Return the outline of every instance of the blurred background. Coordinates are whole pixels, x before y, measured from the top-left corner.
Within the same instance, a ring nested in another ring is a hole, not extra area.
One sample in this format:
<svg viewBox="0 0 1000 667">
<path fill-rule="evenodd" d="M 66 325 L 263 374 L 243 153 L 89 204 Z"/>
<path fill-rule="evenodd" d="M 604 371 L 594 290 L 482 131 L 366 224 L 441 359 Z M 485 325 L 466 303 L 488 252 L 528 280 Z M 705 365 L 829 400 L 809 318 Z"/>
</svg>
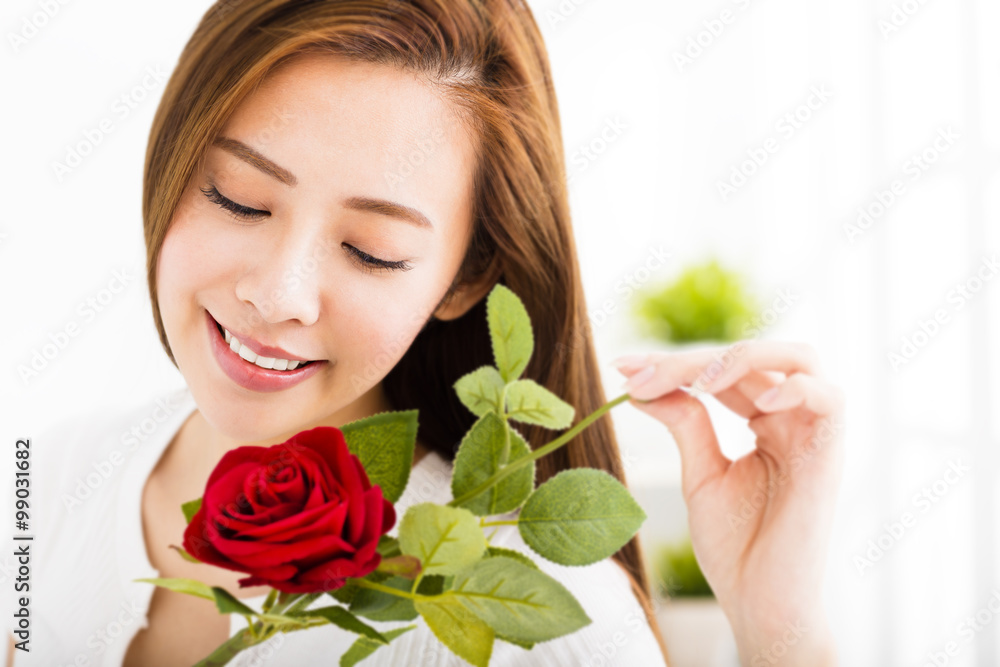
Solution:
<svg viewBox="0 0 1000 667">
<path fill-rule="evenodd" d="M 647 0 L 534 0 L 529 3 L 546 38 L 560 104 L 576 234 L 593 329 L 609 398 L 619 395 L 624 378 L 608 363 L 618 355 L 748 338 L 807 341 L 819 350 L 827 375 L 847 393 L 847 461 L 828 566 L 826 602 L 844 665 L 1000 665 L 1000 570 L 998 341 L 1000 248 L 1000 4 L 983 0 L 734 0 L 666 2 Z M 142 164 L 151 117 L 178 55 L 209 2 L 176 0 L 168 5 L 110 0 L 5 0 L 2 12 L 5 146 L 2 174 L 4 213 L 0 218 L 0 337 L 7 359 L 0 371 L 3 442 L 32 433 L 52 420 L 140 402 L 183 383 L 159 346 L 146 293 L 140 211 Z M 665 427 L 626 405 L 613 411 L 630 483 L 650 516 L 642 530 L 651 567 L 669 601 L 657 606 L 677 665 L 735 665 L 728 629 L 685 546 L 687 522 L 679 488 L 679 457 Z M 725 454 L 735 459 L 754 446 L 744 421 L 706 397 Z M 75 324 L 78 334 L 51 348 Z"/>
</svg>

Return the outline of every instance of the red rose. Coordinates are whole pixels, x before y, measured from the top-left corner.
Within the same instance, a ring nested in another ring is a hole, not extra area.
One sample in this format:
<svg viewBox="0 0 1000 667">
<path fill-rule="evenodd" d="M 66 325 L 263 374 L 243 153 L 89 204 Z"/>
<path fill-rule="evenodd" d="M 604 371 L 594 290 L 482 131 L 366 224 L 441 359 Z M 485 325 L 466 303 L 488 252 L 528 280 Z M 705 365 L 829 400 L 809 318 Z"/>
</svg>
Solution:
<svg viewBox="0 0 1000 667">
<path fill-rule="evenodd" d="M 251 575 L 238 581 L 241 587 L 265 585 L 290 593 L 323 592 L 341 587 L 346 577 L 363 577 L 375 569 L 382 559 L 376 548 L 380 536 L 392 528 L 396 518 L 393 505 L 383 497 L 380 486 L 372 486 L 358 457 L 350 453 L 340 428 L 318 427 L 297 434 L 284 443 L 267 447 L 245 446 L 226 452 L 209 477 L 200 507 L 184 532 L 183 549 L 201 561 Z"/>
</svg>

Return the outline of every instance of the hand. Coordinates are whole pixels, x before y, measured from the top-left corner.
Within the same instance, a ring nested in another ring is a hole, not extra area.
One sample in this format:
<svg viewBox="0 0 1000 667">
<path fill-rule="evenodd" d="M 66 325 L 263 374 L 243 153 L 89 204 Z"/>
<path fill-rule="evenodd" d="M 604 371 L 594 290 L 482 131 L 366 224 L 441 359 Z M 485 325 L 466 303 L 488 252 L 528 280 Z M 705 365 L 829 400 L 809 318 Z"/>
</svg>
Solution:
<svg viewBox="0 0 1000 667">
<path fill-rule="evenodd" d="M 688 510 L 694 554 L 733 628 L 743 665 L 773 664 L 779 655 L 782 665 L 835 665 L 833 644 L 822 608 L 820 591 L 837 488 L 842 467 L 843 395 L 841 390 L 819 377 L 817 355 L 809 345 L 766 341 L 739 341 L 733 345 L 674 353 L 654 352 L 644 358 L 624 357 L 618 367 L 629 379 L 630 403 L 665 424 L 678 444 L 682 465 L 682 491 Z M 733 462 L 723 455 L 704 404 L 680 386 L 703 390 L 745 419 L 756 437 L 756 449 Z"/>
</svg>

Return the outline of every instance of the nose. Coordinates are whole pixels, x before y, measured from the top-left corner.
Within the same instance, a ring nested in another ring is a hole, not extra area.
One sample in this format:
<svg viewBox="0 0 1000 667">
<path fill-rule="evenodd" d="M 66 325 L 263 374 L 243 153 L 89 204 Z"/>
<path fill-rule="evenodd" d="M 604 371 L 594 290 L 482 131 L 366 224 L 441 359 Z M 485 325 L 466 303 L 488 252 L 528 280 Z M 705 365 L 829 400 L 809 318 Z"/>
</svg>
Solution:
<svg viewBox="0 0 1000 667">
<path fill-rule="evenodd" d="M 274 241 L 267 239 L 255 250 L 256 256 L 246 258 L 248 268 L 235 284 L 235 295 L 239 300 L 250 305 L 253 312 L 252 318 L 272 324 L 295 320 L 304 326 L 310 326 L 318 320 L 321 308 L 320 277 L 324 257 L 328 254 L 320 238 L 311 235 L 289 236 Z"/>
</svg>

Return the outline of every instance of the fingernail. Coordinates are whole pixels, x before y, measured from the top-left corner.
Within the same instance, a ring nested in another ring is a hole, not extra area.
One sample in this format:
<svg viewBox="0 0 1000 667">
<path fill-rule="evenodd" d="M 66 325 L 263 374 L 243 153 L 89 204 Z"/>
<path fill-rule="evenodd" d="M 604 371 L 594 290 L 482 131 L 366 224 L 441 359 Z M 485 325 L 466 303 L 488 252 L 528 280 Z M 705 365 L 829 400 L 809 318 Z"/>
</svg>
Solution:
<svg viewBox="0 0 1000 667">
<path fill-rule="evenodd" d="M 648 358 L 649 354 L 634 354 L 630 355 L 624 355 L 612 360 L 611 364 L 617 367 L 625 366 L 638 365 L 644 362 Z"/>
<path fill-rule="evenodd" d="M 765 407 L 773 402 L 778 393 L 778 387 L 772 387 L 757 397 L 757 399 L 753 402 L 759 407 Z"/>
<path fill-rule="evenodd" d="M 655 374 L 655 366 L 650 364 L 632 376 L 623 384 L 622 389 L 629 393 L 630 393 L 648 381 Z"/>
</svg>

